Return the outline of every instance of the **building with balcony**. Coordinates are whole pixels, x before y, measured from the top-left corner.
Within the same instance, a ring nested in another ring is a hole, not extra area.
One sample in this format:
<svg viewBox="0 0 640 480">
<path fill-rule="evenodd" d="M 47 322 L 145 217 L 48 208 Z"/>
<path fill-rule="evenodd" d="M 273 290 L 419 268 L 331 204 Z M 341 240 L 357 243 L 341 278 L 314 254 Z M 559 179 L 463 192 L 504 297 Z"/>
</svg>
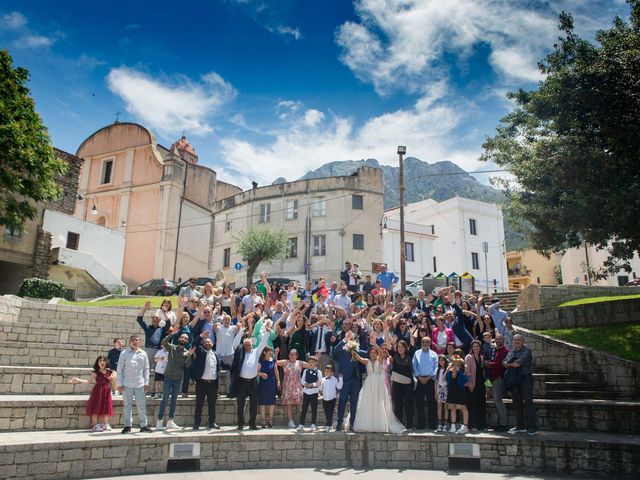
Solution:
<svg viewBox="0 0 640 480">
<path fill-rule="evenodd" d="M 507 262 L 509 289 L 513 291 L 522 290 L 532 284 L 537 285 L 554 286 L 558 285 L 558 279 L 560 275 L 560 264 L 561 254 L 552 254 L 550 258 L 545 257 L 534 250 L 529 249 L 521 251 L 511 251 L 507 253 Z"/>
</svg>

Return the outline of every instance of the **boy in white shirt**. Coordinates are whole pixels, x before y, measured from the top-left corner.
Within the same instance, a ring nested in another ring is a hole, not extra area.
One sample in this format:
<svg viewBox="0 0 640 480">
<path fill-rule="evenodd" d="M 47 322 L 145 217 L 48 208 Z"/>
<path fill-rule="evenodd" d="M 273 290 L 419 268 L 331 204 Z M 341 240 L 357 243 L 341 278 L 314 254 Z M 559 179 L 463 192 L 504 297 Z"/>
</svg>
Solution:
<svg viewBox="0 0 640 480">
<path fill-rule="evenodd" d="M 154 357 L 155 361 L 154 376 L 154 389 L 155 393 L 151 395 L 151 398 L 161 398 L 163 393 L 163 388 L 164 374 L 166 367 L 168 363 L 168 351 L 161 347 L 156 353 Z"/>
<path fill-rule="evenodd" d="M 341 375 L 338 380 L 334 375 L 335 371 L 333 365 L 327 365 L 324 370 L 324 378 L 321 379 L 320 385 L 320 389 L 322 393 L 323 401 L 323 409 L 325 414 L 326 422 L 325 431 L 329 432 L 332 426 L 334 410 L 338 391 L 342 388 L 343 380 Z"/>
<path fill-rule="evenodd" d="M 304 427 L 305 419 L 308 407 L 311 406 L 311 414 L 312 418 L 311 423 L 311 431 L 315 432 L 317 429 L 316 425 L 319 388 L 322 382 L 322 379 L 319 371 L 317 368 L 317 357 L 311 356 L 307 361 L 308 367 L 302 372 L 301 381 L 303 388 L 303 400 L 302 404 L 298 431 L 303 431 Z"/>
</svg>

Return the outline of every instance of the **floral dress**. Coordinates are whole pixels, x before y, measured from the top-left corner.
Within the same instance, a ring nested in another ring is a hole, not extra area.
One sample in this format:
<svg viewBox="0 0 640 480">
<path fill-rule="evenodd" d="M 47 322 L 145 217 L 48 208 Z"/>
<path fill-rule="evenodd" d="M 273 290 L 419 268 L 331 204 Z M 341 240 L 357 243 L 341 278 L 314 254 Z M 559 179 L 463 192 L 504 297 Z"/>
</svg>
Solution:
<svg viewBox="0 0 640 480">
<path fill-rule="evenodd" d="M 284 367 L 284 377 L 282 397 L 282 405 L 300 405 L 302 400 L 303 394 L 301 380 L 302 367 L 300 361 L 290 362 L 288 361 Z"/>
</svg>

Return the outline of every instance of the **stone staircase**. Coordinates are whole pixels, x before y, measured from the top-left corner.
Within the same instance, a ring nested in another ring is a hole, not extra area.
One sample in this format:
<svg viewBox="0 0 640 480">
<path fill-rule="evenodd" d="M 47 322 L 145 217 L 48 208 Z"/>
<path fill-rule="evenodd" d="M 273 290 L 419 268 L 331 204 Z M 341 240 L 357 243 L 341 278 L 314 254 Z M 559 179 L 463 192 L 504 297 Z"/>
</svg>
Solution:
<svg viewBox="0 0 640 480">
<path fill-rule="evenodd" d="M 620 401 L 609 391 L 582 375 L 543 372 L 535 374 L 535 400 L 541 434 L 532 438 L 486 433 L 463 436 L 440 436 L 425 431 L 403 436 L 344 434 L 296 434 L 286 429 L 285 408 L 276 406 L 275 429 L 256 432 L 233 432 L 236 414 L 235 400 L 226 398 L 227 372 L 221 374 L 216 420 L 224 431 L 214 434 L 181 431 L 125 436 L 119 434 L 122 418 L 122 398 L 114 397 L 113 433 L 93 434 L 88 432 L 89 420 L 83 412 L 92 385 L 66 383 L 71 376 L 89 378 L 93 360 L 110 349 L 114 337 L 128 338 L 133 333 L 142 333 L 135 320 L 138 310 L 123 308 L 76 308 L 23 301 L 3 302 L 0 296 L 0 470 L 4 478 L 89 478 L 94 476 L 166 471 L 171 442 L 199 442 L 211 458 L 202 460 L 201 468 L 248 468 L 251 462 L 270 467 L 286 465 L 334 465 L 340 458 L 340 465 L 393 467 L 444 468 L 452 444 L 473 442 L 481 446 L 481 469 L 507 472 L 536 471 L 597 473 L 601 470 L 622 475 L 635 470 L 634 460 L 640 453 L 640 405 L 639 401 Z M 176 424 L 187 427 L 191 426 L 195 401 L 191 384 L 189 398 L 178 398 Z M 147 399 L 149 424 L 154 426 L 160 399 Z M 496 423 L 495 408 L 489 399 L 487 406 L 490 426 Z M 287 445 L 296 458 L 278 453 L 278 445 Z M 510 401 L 506 400 L 511 425 L 516 424 Z M 324 424 L 324 417 L 320 406 L 318 424 Z M 333 456 L 324 456 L 322 448 L 331 449 Z M 165 459 L 162 463 L 152 460 L 156 454 Z M 206 407 L 203 412 L 203 425 L 207 422 Z M 417 444 L 424 445 L 424 450 L 415 450 Z M 239 454 L 228 455 L 228 449 Z M 134 410 L 134 425 L 138 421 Z"/>
</svg>

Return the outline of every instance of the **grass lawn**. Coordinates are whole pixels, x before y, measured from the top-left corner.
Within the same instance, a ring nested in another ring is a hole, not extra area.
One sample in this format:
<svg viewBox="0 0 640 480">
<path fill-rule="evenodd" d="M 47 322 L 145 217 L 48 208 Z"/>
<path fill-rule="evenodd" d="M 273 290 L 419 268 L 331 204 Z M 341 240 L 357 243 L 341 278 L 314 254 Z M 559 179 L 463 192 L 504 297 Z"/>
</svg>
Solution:
<svg viewBox="0 0 640 480">
<path fill-rule="evenodd" d="M 93 302 L 86 301 L 78 302 L 73 302 L 64 300 L 60 302 L 62 304 L 76 306 L 105 307 L 110 306 L 137 307 L 142 308 L 146 301 L 151 301 L 153 307 L 158 308 L 165 297 L 155 296 L 131 296 L 128 298 L 120 298 L 110 299 Z M 175 304 L 175 296 L 169 297 L 169 299 Z"/>
<path fill-rule="evenodd" d="M 574 300 L 562 303 L 558 307 L 572 306 L 588 304 L 621 300 L 634 299 L 640 299 L 640 292 L 639 294 L 618 296 L 611 296 L 593 297 Z"/>
<path fill-rule="evenodd" d="M 632 325 L 620 325 L 587 327 L 571 329 L 541 330 L 536 332 L 557 338 L 574 344 L 592 348 L 598 350 L 613 354 L 638 362 L 640 362 L 640 324 Z"/>
</svg>

